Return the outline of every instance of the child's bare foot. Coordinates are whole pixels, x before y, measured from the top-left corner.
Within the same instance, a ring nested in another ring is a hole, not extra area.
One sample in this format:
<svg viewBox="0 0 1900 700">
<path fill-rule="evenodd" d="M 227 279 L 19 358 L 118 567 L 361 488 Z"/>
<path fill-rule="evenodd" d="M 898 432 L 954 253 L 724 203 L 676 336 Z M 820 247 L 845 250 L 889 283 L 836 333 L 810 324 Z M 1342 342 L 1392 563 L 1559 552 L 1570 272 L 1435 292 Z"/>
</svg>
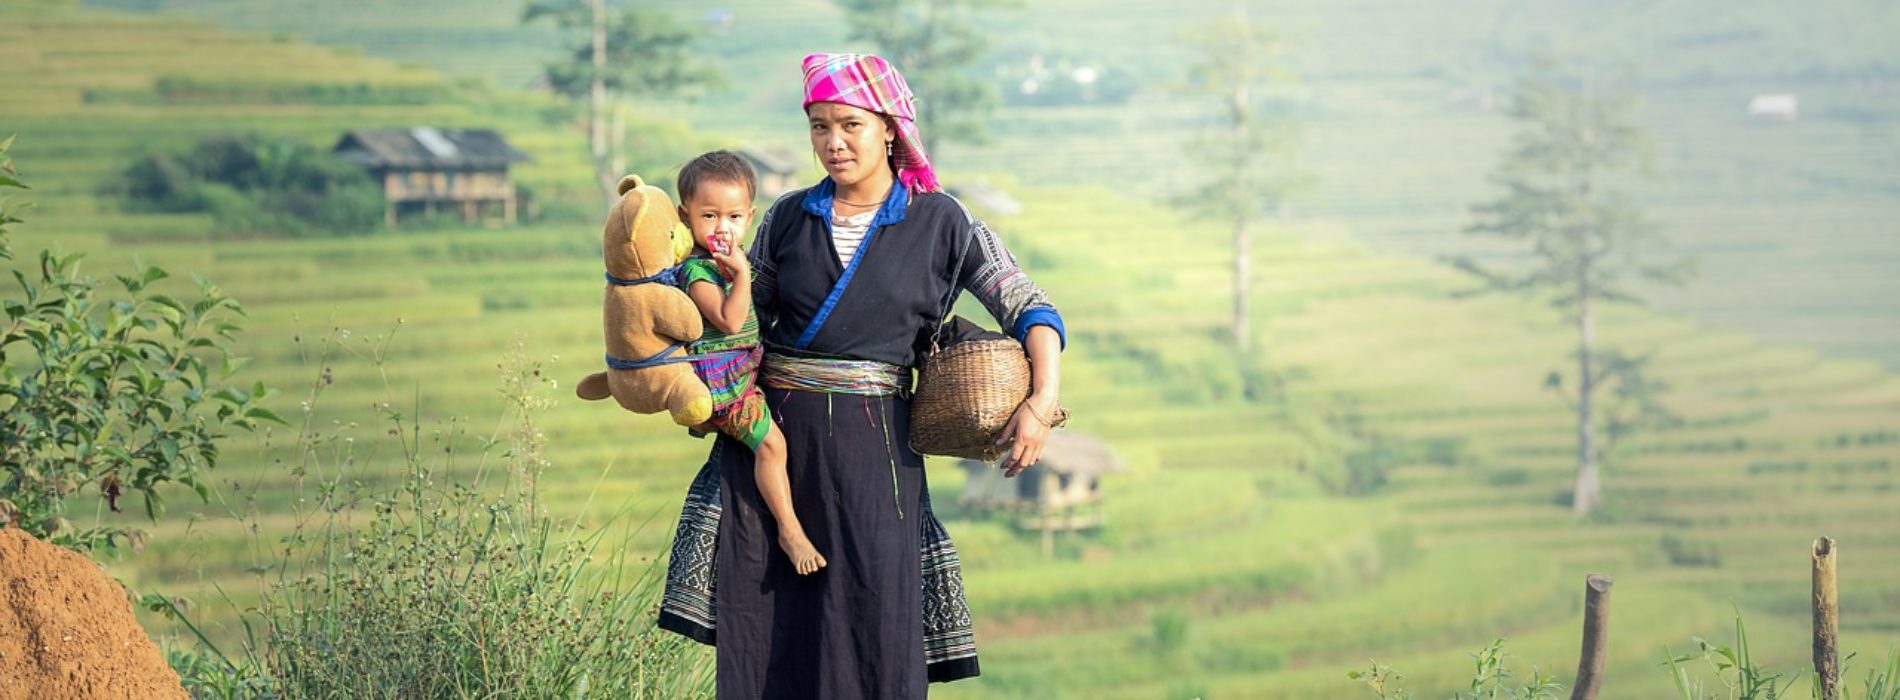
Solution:
<svg viewBox="0 0 1900 700">
<path fill-rule="evenodd" d="M 803 533 L 781 533 L 779 540 L 782 549 L 794 565 L 796 572 L 801 575 L 809 575 L 826 566 L 827 562 Z"/>
</svg>

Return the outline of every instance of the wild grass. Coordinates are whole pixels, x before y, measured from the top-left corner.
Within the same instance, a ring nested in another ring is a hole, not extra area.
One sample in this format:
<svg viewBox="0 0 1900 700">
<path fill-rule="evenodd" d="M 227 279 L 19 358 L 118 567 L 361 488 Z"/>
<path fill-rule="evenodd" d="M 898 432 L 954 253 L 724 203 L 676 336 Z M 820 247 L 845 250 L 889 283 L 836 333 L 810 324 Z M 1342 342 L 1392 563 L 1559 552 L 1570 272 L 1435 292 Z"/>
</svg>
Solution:
<svg viewBox="0 0 1900 700">
<path fill-rule="evenodd" d="M 432 422 L 415 409 L 384 401 L 380 435 L 364 437 L 400 454 L 401 469 L 388 485 L 365 482 L 375 471 L 357 460 L 378 447 L 357 444 L 357 430 L 320 426 L 311 409 L 331 383 L 330 355 L 351 345 L 333 334 L 317 339 L 302 424 L 284 467 L 295 480 L 294 525 L 284 530 L 262 526 L 255 502 L 234 517 L 249 524 L 259 602 L 238 617 L 246 633 L 228 654 L 188 619 L 172 599 L 148 595 L 146 604 L 181 621 L 190 636 L 170 657 L 194 696 L 219 698 L 510 697 L 683 698 L 710 694 L 709 666 L 702 649 L 653 626 L 665 570 L 655 560 L 634 561 L 632 513 L 584 527 L 581 520 L 550 516 L 541 500 L 541 480 L 549 464 L 538 418 L 551 404 L 555 380 L 516 343 L 500 366 L 507 414 L 492 432 L 481 435 L 463 419 Z M 365 344 L 370 368 L 378 367 L 390 338 Z M 461 480 L 457 460 L 475 461 L 473 479 Z"/>
</svg>

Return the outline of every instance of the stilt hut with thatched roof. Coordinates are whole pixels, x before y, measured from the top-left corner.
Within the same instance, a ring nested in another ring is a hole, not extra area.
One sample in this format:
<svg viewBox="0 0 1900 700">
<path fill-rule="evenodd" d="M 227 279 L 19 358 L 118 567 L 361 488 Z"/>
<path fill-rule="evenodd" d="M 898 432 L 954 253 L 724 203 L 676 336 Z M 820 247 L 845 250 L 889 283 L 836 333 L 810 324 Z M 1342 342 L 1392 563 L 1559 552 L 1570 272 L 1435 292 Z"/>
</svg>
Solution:
<svg viewBox="0 0 1900 700">
<path fill-rule="evenodd" d="M 958 503 L 967 511 L 1004 513 L 1014 516 L 1019 527 L 1040 532 L 1045 556 L 1053 554 L 1053 535 L 1058 532 L 1072 532 L 1101 526 L 1105 521 L 1100 480 L 1103 474 L 1124 472 L 1125 464 L 1097 437 L 1070 430 L 1059 430 L 1049 434 L 1039 464 L 1014 478 L 1007 478 L 992 464 L 963 459 L 959 464 L 969 474 Z"/>
<path fill-rule="evenodd" d="M 337 156 L 364 168 L 385 188 L 385 224 L 392 228 L 402 215 L 413 213 L 433 214 L 443 207 L 458 211 L 465 222 L 498 214 L 503 225 L 512 225 L 517 217 L 518 197 L 507 170 L 511 164 L 529 160 L 528 156 L 511 146 L 498 132 L 485 129 L 439 129 L 428 126 L 403 129 L 356 129 L 345 134 L 332 150 Z"/>
</svg>

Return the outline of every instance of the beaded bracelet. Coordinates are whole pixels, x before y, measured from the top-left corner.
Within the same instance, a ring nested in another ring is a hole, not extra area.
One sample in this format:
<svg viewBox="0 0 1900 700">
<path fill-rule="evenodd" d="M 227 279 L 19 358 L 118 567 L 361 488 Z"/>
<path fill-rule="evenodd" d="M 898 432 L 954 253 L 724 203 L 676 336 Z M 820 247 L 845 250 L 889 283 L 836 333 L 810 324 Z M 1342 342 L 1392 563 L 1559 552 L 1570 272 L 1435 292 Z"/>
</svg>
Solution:
<svg viewBox="0 0 1900 700">
<path fill-rule="evenodd" d="M 1055 418 L 1052 420 L 1044 418 L 1029 401 L 1025 401 L 1022 405 L 1027 408 L 1034 418 L 1040 423 L 1049 428 L 1054 428 L 1065 424 L 1069 417 L 1069 413 L 1066 408 L 1058 406 L 1055 412 Z"/>
</svg>

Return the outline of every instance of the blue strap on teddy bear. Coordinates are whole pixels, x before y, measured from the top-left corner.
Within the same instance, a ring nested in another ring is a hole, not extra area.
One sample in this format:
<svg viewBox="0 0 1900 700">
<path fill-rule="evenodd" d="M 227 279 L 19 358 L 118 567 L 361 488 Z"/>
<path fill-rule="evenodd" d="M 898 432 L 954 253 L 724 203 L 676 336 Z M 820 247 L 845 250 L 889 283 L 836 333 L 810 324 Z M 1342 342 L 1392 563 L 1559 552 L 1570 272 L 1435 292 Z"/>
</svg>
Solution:
<svg viewBox="0 0 1900 700">
<path fill-rule="evenodd" d="M 676 356 L 686 345 L 682 342 L 676 342 L 651 356 L 637 360 L 630 360 L 604 355 L 606 363 L 611 369 L 622 370 L 635 370 L 689 361 L 694 358 L 690 356 Z M 677 286 L 682 267 L 676 264 L 650 276 L 631 280 L 614 276 L 610 271 L 603 274 L 607 282 L 617 286 L 634 286 L 651 283 L 661 283 L 670 286 Z"/>
<path fill-rule="evenodd" d="M 639 360 L 627 360 L 604 355 L 606 363 L 611 369 L 622 370 L 635 370 L 675 363 L 685 362 L 695 359 L 691 356 L 672 356 L 681 351 L 686 343 L 676 342 L 652 356 Z"/>
<path fill-rule="evenodd" d="M 631 280 L 614 276 L 611 272 L 605 272 L 604 277 L 608 283 L 618 286 L 633 286 L 656 282 L 676 287 L 682 270 L 682 266 L 676 265 L 664 269 L 657 273 L 647 277 Z"/>
</svg>

